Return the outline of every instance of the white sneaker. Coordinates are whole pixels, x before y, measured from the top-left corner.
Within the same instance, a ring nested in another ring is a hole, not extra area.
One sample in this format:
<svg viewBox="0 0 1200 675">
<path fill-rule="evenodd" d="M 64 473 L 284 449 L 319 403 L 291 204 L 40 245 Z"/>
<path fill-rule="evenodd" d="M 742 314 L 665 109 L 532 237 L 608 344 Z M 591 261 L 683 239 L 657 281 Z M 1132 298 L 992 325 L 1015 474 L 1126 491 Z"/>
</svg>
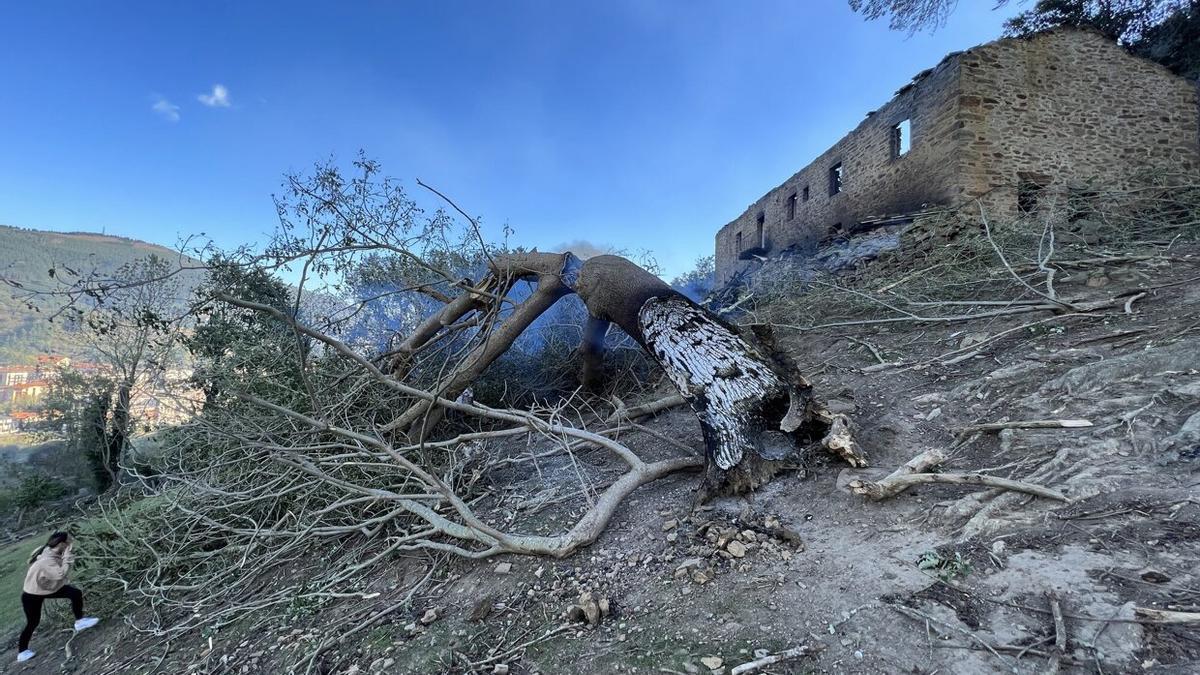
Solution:
<svg viewBox="0 0 1200 675">
<path fill-rule="evenodd" d="M 75 621 L 74 626 L 74 631 L 79 632 L 91 628 L 99 623 L 99 619 L 92 617 L 85 617 Z"/>
<path fill-rule="evenodd" d="M 29 660 L 33 658 L 36 654 L 33 650 L 27 649 L 20 652 L 17 657 L 17 662 L 24 662 Z"/>
</svg>

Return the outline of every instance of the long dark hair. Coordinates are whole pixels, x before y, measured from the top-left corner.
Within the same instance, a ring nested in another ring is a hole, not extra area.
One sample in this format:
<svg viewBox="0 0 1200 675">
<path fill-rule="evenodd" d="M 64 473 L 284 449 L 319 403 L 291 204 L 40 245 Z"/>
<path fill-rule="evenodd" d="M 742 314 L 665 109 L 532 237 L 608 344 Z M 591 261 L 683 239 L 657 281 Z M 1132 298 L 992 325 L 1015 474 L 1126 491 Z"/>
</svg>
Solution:
<svg viewBox="0 0 1200 675">
<path fill-rule="evenodd" d="M 49 536 L 47 543 L 35 551 L 29 560 L 29 564 L 35 562 L 40 555 L 48 548 L 52 548 L 61 544 L 69 539 L 69 533 L 64 531 L 56 531 Z"/>
</svg>

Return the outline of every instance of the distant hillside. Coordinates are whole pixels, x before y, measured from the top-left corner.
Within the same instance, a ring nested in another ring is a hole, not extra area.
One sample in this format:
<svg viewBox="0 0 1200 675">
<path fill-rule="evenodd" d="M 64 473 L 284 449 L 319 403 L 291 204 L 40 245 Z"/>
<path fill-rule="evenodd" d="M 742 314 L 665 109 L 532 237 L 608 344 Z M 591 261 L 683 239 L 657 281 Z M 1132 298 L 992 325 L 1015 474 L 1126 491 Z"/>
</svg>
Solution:
<svg viewBox="0 0 1200 675">
<path fill-rule="evenodd" d="M 29 289 L 49 289 L 55 283 L 48 273 L 50 269 L 66 266 L 84 275 L 92 273 L 110 274 L 125 264 L 152 254 L 174 262 L 179 256 L 177 252 L 162 246 L 128 238 L 91 233 L 65 233 L 33 230 L 0 225 L 0 278 L 16 282 Z M 44 299 L 35 303 L 41 311 L 30 310 L 25 300 L 18 297 L 19 291 L 7 285 L 0 285 L 0 363 L 24 362 L 40 353 L 77 354 L 79 350 L 75 340 L 71 339 L 61 322 L 49 322 L 48 317 L 55 309 L 53 300 Z M 193 275 L 184 285 L 194 284 L 198 275 Z"/>
</svg>

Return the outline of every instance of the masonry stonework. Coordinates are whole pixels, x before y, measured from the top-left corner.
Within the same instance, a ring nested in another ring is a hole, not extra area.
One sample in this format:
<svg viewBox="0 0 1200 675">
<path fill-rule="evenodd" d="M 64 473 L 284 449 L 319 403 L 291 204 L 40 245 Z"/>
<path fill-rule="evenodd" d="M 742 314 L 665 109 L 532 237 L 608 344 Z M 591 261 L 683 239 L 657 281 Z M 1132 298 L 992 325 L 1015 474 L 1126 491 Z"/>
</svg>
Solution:
<svg viewBox="0 0 1200 675">
<path fill-rule="evenodd" d="M 889 215 L 894 223 L 930 206 L 956 206 L 979 200 L 1000 219 L 1017 211 L 1018 185 L 1033 180 L 1049 194 L 1075 189 L 1124 187 L 1147 168 L 1186 173 L 1200 171 L 1200 111 L 1196 84 L 1176 76 L 1157 64 L 1131 55 L 1101 35 L 1089 31 L 1059 30 L 1024 39 L 1004 39 L 951 55 L 898 91 L 896 96 L 802 170 L 762 197 L 716 235 L 716 277 L 722 284 L 763 257 L 791 248 L 805 254 L 837 231 L 851 231 Z M 905 120 L 911 133 L 909 152 L 897 156 L 895 130 Z M 831 169 L 841 166 L 841 191 L 831 191 Z"/>
</svg>

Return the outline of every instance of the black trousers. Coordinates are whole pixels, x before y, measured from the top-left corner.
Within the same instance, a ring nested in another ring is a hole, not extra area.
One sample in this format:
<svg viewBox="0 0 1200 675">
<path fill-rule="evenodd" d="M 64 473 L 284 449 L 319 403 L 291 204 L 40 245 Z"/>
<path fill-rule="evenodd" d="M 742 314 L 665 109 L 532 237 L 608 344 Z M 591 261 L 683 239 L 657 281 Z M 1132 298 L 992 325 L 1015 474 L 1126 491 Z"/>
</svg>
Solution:
<svg viewBox="0 0 1200 675">
<path fill-rule="evenodd" d="M 38 595 L 26 593 L 22 593 L 21 600 L 26 619 L 26 624 L 20 635 L 18 645 L 19 651 L 24 651 L 28 648 L 30 640 L 41 619 L 43 601 L 47 599 L 70 599 L 73 613 L 76 619 L 83 618 L 83 594 L 79 589 L 69 585 L 66 585 L 54 593 L 46 595 Z"/>
</svg>

